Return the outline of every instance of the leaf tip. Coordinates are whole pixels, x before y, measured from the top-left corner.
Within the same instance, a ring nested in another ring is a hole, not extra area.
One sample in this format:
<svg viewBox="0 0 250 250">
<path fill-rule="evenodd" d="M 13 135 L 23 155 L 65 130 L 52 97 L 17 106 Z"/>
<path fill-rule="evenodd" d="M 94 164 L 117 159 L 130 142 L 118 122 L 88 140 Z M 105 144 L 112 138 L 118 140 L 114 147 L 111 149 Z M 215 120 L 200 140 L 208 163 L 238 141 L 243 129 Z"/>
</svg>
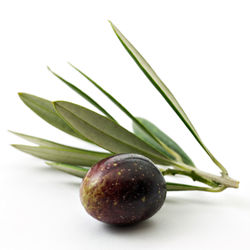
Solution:
<svg viewBox="0 0 250 250">
<path fill-rule="evenodd" d="M 70 66 L 78 71 L 80 71 L 72 64 L 73 63 L 67 62 Z"/>
<path fill-rule="evenodd" d="M 23 99 L 24 98 L 26 94 L 23 92 L 19 92 L 17 93 L 20 99 Z"/>
<path fill-rule="evenodd" d="M 10 144 L 10 146 L 15 148 L 18 149 L 19 147 L 19 145 L 17 144 Z"/>
<path fill-rule="evenodd" d="M 22 92 L 18 92 L 18 95 L 20 99 L 24 102 L 30 97 L 33 97 L 33 95 L 26 93 Z"/>
<path fill-rule="evenodd" d="M 16 132 L 11 130 L 7 130 L 8 132 L 14 134 L 14 135 L 18 135 L 20 134 Z"/>
<path fill-rule="evenodd" d="M 48 65 L 47 68 L 49 71 L 50 72 L 54 75 L 58 77 L 58 75 L 53 71 L 52 70 Z"/>
<path fill-rule="evenodd" d="M 108 22 L 109 22 L 111 26 L 114 31 L 116 30 L 116 26 L 111 22 L 113 21 L 108 20 Z"/>
</svg>

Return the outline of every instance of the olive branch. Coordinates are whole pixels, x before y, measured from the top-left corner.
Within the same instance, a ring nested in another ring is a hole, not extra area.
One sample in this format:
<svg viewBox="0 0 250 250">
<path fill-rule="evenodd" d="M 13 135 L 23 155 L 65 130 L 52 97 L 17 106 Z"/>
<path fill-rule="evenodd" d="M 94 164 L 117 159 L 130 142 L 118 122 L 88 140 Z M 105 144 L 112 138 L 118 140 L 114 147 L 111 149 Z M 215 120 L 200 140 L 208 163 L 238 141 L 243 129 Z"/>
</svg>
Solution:
<svg viewBox="0 0 250 250">
<path fill-rule="evenodd" d="M 151 122 L 143 118 L 136 117 L 107 91 L 79 69 L 71 64 L 70 65 L 98 89 L 107 97 L 123 112 L 132 120 L 133 126 L 133 133 L 120 125 L 111 114 L 86 93 L 48 68 L 52 73 L 65 84 L 89 102 L 100 111 L 102 115 L 86 108 L 75 104 L 63 101 L 52 102 L 43 98 L 25 93 L 19 93 L 21 100 L 40 117 L 55 127 L 71 135 L 80 139 L 96 145 L 105 150 L 107 152 L 94 151 L 72 147 L 36 137 L 15 132 L 13 133 L 37 145 L 35 146 L 21 145 L 13 144 L 12 146 L 24 152 L 45 160 L 48 165 L 61 171 L 83 178 L 92 165 L 104 158 L 117 154 L 124 153 L 137 153 L 145 156 L 151 159 L 155 164 L 159 165 L 160 172 L 164 175 L 182 175 L 190 178 L 195 181 L 205 184 L 205 186 L 186 185 L 179 183 L 173 183 L 167 182 L 168 191 L 190 191 L 194 190 L 212 192 L 220 192 L 227 188 L 238 188 L 239 182 L 231 178 L 225 168 L 213 155 L 204 144 L 196 130 L 186 114 L 174 96 L 143 57 L 118 29 L 115 25 L 110 22 L 111 26 L 120 42 L 148 79 L 171 107 L 207 154 L 220 170 L 220 175 L 211 174 L 201 170 L 195 165 L 191 159 L 177 143 Z"/>
</svg>

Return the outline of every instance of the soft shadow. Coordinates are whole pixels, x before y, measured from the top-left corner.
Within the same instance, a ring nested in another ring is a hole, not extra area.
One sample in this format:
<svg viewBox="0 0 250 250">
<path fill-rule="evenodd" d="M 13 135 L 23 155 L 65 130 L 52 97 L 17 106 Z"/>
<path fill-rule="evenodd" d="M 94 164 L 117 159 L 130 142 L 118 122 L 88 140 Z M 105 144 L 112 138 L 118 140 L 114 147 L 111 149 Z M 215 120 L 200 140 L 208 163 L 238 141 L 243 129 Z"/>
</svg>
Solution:
<svg viewBox="0 0 250 250">
<path fill-rule="evenodd" d="M 78 181 L 72 182 L 74 181 L 70 181 L 68 182 L 63 182 L 64 184 L 70 187 L 79 189 L 81 184 L 81 182 L 76 182 Z"/>
<path fill-rule="evenodd" d="M 35 172 L 45 174 L 49 173 L 52 174 L 60 173 L 59 171 L 53 168 L 49 167 L 45 165 L 46 166 L 37 165 L 39 166 L 31 166 L 33 167 L 29 170 L 32 172 Z"/>
<path fill-rule="evenodd" d="M 140 232 L 140 233 L 143 232 L 150 230 L 154 230 L 152 229 L 156 226 L 154 221 L 152 219 L 148 219 L 148 220 L 141 222 L 136 223 L 136 224 L 120 226 L 107 224 L 103 224 L 104 229 L 109 232 L 113 234 L 132 234 Z"/>
</svg>

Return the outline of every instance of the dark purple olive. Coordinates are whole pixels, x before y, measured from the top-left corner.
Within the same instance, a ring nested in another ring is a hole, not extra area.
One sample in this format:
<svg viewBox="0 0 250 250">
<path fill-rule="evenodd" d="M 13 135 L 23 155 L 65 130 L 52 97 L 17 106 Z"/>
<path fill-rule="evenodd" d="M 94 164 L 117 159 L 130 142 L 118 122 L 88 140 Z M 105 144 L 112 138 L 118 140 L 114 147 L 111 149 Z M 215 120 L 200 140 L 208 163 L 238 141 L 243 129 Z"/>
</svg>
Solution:
<svg viewBox="0 0 250 250">
<path fill-rule="evenodd" d="M 161 173 L 149 159 L 143 156 L 135 154 L 120 154 L 102 160 L 93 166 L 88 172 L 81 185 L 80 192 L 81 201 L 87 212 L 96 219 L 109 224 L 121 225 L 125 225 L 139 222 L 148 218 L 155 214 L 159 210 L 163 204 L 166 196 L 166 183 Z"/>
</svg>

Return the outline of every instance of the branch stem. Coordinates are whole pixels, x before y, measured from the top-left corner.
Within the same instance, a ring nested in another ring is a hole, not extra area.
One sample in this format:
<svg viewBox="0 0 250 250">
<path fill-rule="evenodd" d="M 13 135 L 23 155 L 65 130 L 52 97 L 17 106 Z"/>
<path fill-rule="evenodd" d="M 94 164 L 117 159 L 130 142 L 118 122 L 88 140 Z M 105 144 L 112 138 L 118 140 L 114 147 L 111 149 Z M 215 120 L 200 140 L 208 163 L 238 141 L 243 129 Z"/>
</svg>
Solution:
<svg viewBox="0 0 250 250">
<path fill-rule="evenodd" d="M 204 179 L 206 181 L 217 184 L 217 186 L 222 186 L 234 188 L 238 188 L 239 186 L 239 181 L 235 180 L 231 178 L 227 175 L 218 176 L 204 171 L 198 169 L 190 166 L 181 162 L 171 161 L 173 162 L 171 162 L 174 167 L 180 170 L 180 169 L 185 171 L 189 172 L 188 176 L 192 176 L 192 178 L 198 181 L 200 181 L 211 186 L 211 185 L 203 181 L 200 180 Z M 197 179 L 197 176 L 203 179 Z"/>
<path fill-rule="evenodd" d="M 215 182 L 196 174 L 194 171 L 186 171 L 177 169 L 173 169 L 169 168 L 168 169 L 160 170 L 163 175 L 171 175 L 173 176 L 178 175 L 182 175 L 190 177 L 193 181 L 198 181 L 208 185 L 212 187 L 218 187 L 218 184 Z"/>
</svg>

